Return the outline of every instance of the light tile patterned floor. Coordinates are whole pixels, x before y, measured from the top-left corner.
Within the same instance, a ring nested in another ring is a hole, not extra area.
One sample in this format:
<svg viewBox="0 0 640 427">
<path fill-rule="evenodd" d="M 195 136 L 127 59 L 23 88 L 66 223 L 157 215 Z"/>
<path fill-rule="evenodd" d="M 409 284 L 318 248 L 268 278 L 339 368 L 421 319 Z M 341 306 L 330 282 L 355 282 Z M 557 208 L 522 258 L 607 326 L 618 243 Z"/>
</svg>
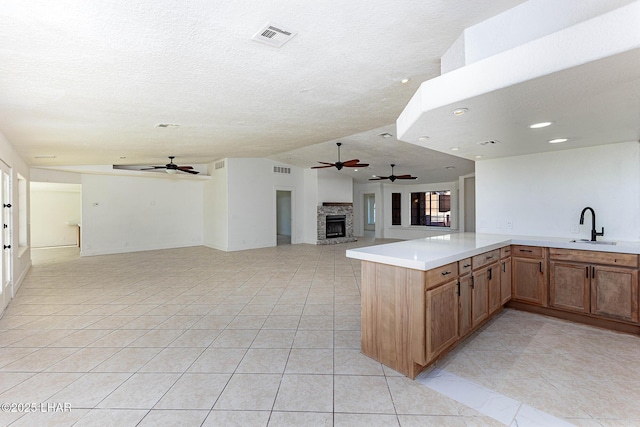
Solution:
<svg viewBox="0 0 640 427">
<path fill-rule="evenodd" d="M 0 402 L 45 404 L 70 403 L 71 411 L 0 412 L 0 425 L 25 426 L 233 426 L 481 426 L 504 425 L 488 415 L 397 373 L 360 354 L 359 262 L 343 256 L 346 248 L 373 244 L 365 240 L 356 243 L 331 246 L 297 245 L 228 253 L 202 247 L 80 258 L 74 248 L 33 250 L 34 266 L 0 321 Z M 507 309 L 437 365 L 439 369 L 519 402 L 521 422 L 532 418 L 537 409 L 580 426 L 640 426 L 640 338 L 619 334 Z"/>
</svg>

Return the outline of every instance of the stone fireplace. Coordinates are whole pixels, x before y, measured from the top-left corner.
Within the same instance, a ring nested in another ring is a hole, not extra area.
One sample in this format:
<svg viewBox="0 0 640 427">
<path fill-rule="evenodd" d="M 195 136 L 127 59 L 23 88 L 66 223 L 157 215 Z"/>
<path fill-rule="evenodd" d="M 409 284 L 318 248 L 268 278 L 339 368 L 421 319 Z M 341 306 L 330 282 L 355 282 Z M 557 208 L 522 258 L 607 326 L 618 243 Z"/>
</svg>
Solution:
<svg viewBox="0 0 640 427">
<path fill-rule="evenodd" d="M 318 206 L 317 211 L 317 244 L 334 244 L 358 241 L 353 235 L 353 203 L 329 202 L 325 202 L 322 206 Z"/>
</svg>

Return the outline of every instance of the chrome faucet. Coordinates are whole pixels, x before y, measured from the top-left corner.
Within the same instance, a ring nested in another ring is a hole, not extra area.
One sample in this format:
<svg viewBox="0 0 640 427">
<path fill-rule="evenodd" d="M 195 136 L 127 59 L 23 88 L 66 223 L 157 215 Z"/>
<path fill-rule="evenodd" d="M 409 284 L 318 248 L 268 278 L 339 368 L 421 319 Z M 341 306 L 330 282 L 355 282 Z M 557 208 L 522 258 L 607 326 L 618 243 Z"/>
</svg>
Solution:
<svg viewBox="0 0 640 427">
<path fill-rule="evenodd" d="M 590 207 L 585 207 L 582 211 L 580 216 L 580 220 L 579 222 L 582 226 L 584 223 L 584 215 L 587 210 L 591 211 L 592 217 L 591 242 L 592 241 L 596 242 L 596 237 L 599 236 L 603 236 L 604 234 L 604 229 L 602 226 L 602 231 L 597 233 L 596 228 L 596 216 L 594 210 Z"/>
</svg>

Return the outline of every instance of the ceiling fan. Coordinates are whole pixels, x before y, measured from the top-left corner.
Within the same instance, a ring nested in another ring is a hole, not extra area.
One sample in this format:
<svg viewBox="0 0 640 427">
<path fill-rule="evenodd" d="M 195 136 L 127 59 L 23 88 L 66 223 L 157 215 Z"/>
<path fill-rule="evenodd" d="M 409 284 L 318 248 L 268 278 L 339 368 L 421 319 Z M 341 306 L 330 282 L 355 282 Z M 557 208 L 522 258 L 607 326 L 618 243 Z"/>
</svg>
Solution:
<svg viewBox="0 0 640 427">
<path fill-rule="evenodd" d="M 358 159 L 354 159 L 343 162 L 340 161 L 340 147 L 343 143 L 339 142 L 335 144 L 338 146 L 338 161 L 334 163 L 322 162 L 317 162 L 323 164 L 323 166 L 315 166 L 310 168 L 314 169 L 319 168 L 323 168 L 336 167 L 339 171 L 344 167 L 367 167 L 370 165 L 364 163 L 360 164 Z"/>
<path fill-rule="evenodd" d="M 193 166 L 180 166 L 172 162 L 175 156 L 168 156 L 171 162 L 163 166 L 153 166 L 149 168 L 144 168 L 139 170 L 146 170 L 165 169 L 167 174 L 174 174 L 179 171 L 188 173 L 193 174 L 197 174 L 200 172 L 193 170 Z"/>
<path fill-rule="evenodd" d="M 393 182 L 397 179 L 401 179 L 414 180 L 418 177 L 414 177 L 409 174 L 401 175 L 397 176 L 393 174 L 393 169 L 395 166 L 395 164 L 391 164 L 392 173 L 390 176 L 386 176 L 386 177 L 381 176 L 374 178 L 368 179 L 371 180 L 384 180 L 388 179 L 392 182 Z"/>
</svg>

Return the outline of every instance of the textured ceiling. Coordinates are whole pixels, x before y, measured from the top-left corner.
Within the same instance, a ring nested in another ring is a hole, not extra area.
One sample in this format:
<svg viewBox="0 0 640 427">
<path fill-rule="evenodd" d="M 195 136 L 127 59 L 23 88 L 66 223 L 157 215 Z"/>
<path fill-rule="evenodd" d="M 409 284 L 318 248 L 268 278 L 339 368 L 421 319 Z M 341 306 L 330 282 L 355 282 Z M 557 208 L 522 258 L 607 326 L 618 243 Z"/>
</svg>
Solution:
<svg viewBox="0 0 640 427">
<path fill-rule="evenodd" d="M 342 170 L 362 183 L 373 175 L 390 175 L 390 163 L 397 163 L 396 174 L 410 173 L 420 177 L 419 182 L 446 182 L 473 171 L 472 156 L 456 157 L 396 140 L 395 122 L 422 82 L 440 76 L 440 58 L 465 29 L 524 2 L 520 0 L 367 0 L 303 2 L 290 0 L 247 1 L 193 0 L 188 2 L 171 0 L 105 1 L 87 0 L 5 0 L 0 7 L 0 129 L 30 166 L 137 164 L 165 164 L 169 155 L 175 155 L 177 164 L 201 164 L 225 157 L 265 157 L 304 167 L 337 160 L 336 141 L 343 141 L 342 160 L 357 158 L 371 165 L 365 171 Z M 250 40 L 268 21 L 298 33 L 280 49 Z M 481 131 L 491 135 L 493 124 L 504 122 L 484 115 L 476 127 L 443 129 L 440 141 L 454 140 L 466 132 L 482 138 Z M 603 12 L 630 1 L 626 0 L 585 0 L 580 6 Z M 512 117 L 514 123 L 528 123 L 529 117 Z M 174 123 L 180 127 L 157 128 L 158 123 Z M 384 139 L 377 134 L 391 132 L 395 137 Z M 476 99 L 472 107 L 485 105 L 484 99 Z M 557 100 L 562 100 L 563 87 L 559 85 Z"/>
<path fill-rule="evenodd" d="M 0 129 L 31 166 L 166 163 L 166 156 L 175 155 L 179 164 L 203 163 L 226 157 L 267 157 L 320 143 L 331 146 L 335 140 L 393 124 L 421 82 L 440 74 L 439 59 L 464 29 L 518 4 L 522 0 L 411 0 L 393 1 L 368 0 L 303 2 L 290 0 L 250 1 L 195 0 L 190 2 L 165 0 L 113 1 L 77 0 L 11 0 L 2 2 L 0 16 Z M 251 41 L 251 37 L 269 21 L 298 32 L 282 49 Z M 365 160 L 384 170 L 398 154 L 379 149 Z M 336 151 L 328 147 L 325 153 L 309 151 L 313 158 L 297 162 L 302 166 L 313 166 L 316 160 L 333 161 Z M 429 151 L 410 146 L 400 151 L 410 159 Z M 178 128 L 156 128 L 159 123 L 179 123 Z M 42 156 L 55 155 L 55 159 L 35 159 Z M 407 85 L 399 82 L 409 77 Z"/>
</svg>

